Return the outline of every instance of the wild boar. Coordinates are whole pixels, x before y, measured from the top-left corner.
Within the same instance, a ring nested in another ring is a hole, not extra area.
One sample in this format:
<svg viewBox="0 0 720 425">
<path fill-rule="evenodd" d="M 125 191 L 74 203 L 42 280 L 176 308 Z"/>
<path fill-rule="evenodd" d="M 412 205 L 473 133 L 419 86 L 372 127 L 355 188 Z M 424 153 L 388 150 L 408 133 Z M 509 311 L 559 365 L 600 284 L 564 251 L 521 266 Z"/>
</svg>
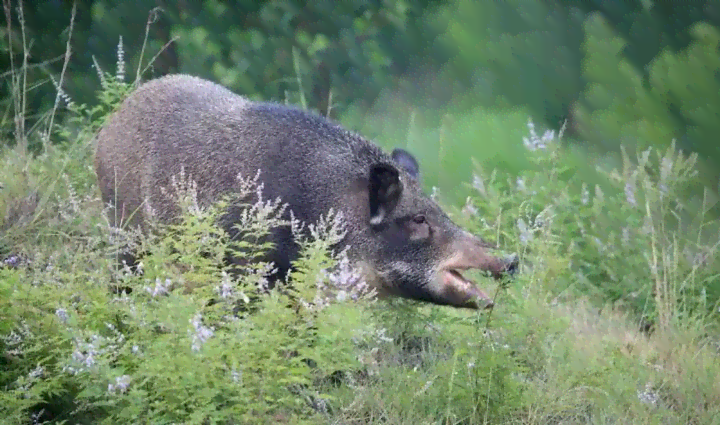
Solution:
<svg viewBox="0 0 720 425">
<path fill-rule="evenodd" d="M 312 224 L 331 209 L 343 213 L 348 233 L 343 242 L 352 261 L 363 271 L 366 282 L 374 286 L 380 295 L 397 296 L 434 304 L 477 309 L 492 307 L 491 299 L 461 273 L 466 269 L 479 269 L 489 272 L 496 278 L 515 271 L 518 264 L 517 256 L 502 258 L 488 254 L 489 243 L 457 226 L 434 200 L 422 192 L 418 162 L 409 152 L 399 148 L 388 154 L 375 144 L 314 113 L 278 103 L 251 101 L 215 83 L 190 75 L 171 75 L 146 82 L 134 91 L 109 118 L 96 138 L 95 168 L 103 201 L 114 206 L 109 214 L 114 226 L 144 226 L 149 206 L 161 222 L 169 222 L 176 218 L 179 210 L 171 197 L 162 189 L 170 186 L 172 176 L 183 171 L 196 181 L 198 202 L 206 204 L 238 190 L 237 175 L 256 176 L 259 169 L 264 199 L 280 198 L 299 221 Z M 277 278 L 284 279 L 300 252 L 288 226 L 274 229 L 269 240 L 275 245 L 267 257 L 277 268 Z M 241 210 L 235 209 L 221 224 L 233 235 L 232 223 Z"/>
</svg>

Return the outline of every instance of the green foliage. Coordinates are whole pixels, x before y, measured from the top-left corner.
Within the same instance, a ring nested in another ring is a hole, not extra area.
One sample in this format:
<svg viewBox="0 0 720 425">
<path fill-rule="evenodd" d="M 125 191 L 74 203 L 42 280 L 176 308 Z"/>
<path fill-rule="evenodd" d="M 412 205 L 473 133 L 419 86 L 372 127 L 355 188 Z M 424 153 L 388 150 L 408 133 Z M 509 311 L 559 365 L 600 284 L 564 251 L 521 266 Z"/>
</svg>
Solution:
<svg viewBox="0 0 720 425">
<path fill-rule="evenodd" d="M 0 323 L 0 414 L 7 423 L 507 423 L 711 423 L 720 415 L 717 311 L 720 298 L 716 258 L 719 227 L 706 213 L 712 204 L 708 195 L 698 207 L 683 189 L 698 182 L 697 156 L 680 153 L 672 143 L 661 150 L 630 147 L 618 166 L 561 143 L 562 132 L 538 135 L 532 122 L 523 141 L 527 109 L 507 114 L 500 108 L 474 107 L 473 96 L 455 85 L 448 104 L 406 108 L 412 89 L 397 98 L 391 86 L 367 116 L 356 105 L 342 119 L 370 137 L 373 126 L 382 144 L 406 146 L 419 156 L 425 181 L 464 226 L 522 256 L 521 274 L 515 279 L 494 284 L 480 275 L 472 277 L 494 295 L 497 307 L 491 312 L 470 312 L 397 300 L 377 302 L 343 252 L 329 249 L 343 236 L 343 217 L 331 211 L 317 224 L 280 220 L 281 201 L 262 198 L 237 225 L 243 239 L 231 242 L 217 223 L 232 197 L 213 205 L 198 205 L 191 176 L 181 173 L 170 188 L 182 203 L 183 219 L 144 236 L 109 227 L 97 195 L 89 142 L 105 117 L 135 86 L 124 82 L 125 62 L 119 59 L 115 75 L 100 71 L 98 101 L 89 105 L 62 98 L 69 114 L 52 126 L 52 136 L 64 140 L 63 146 L 47 145 L 38 156 L 30 156 L 18 146 L 2 150 L 0 169 Z M 258 261 L 258 255 L 269 247 L 258 239 L 272 226 L 289 225 L 303 250 L 288 287 L 262 294 L 271 265 Z M 142 250 L 141 274 L 115 269 L 115 255 L 129 246 Z M 252 176 L 243 176 L 244 191 L 259 190 Z M 231 266 L 224 261 L 228 250 L 243 262 Z M 651 334 L 640 332 L 639 319 L 653 325 Z M 436 82 L 427 89 L 443 92 L 445 82 Z M 698 65 L 687 57 L 688 69 Z M 300 94 L 288 99 L 300 104 Z"/>
<path fill-rule="evenodd" d="M 91 68 L 104 69 L 117 61 L 114 49 L 118 39 L 124 39 L 128 54 L 123 59 L 136 71 L 127 77 L 134 82 L 170 73 L 189 73 L 218 81 L 236 92 L 255 98 L 282 100 L 297 94 L 306 97 L 310 108 L 333 115 L 361 97 L 367 103 L 396 75 L 406 72 L 416 57 L 442 57 L 442 52 L 431 48 L 435 32 L 418 18 L 441 2 L 417 0 L 322 2 L 298 3 L 286 0 L 221 2 L 214 0 L 190 3 L 100 0 L 78 3 L 73 16 L 73 3 L 50 0 L 34 2 L 6 0 L 10 23 L 1 27 L 2 42 L 8 53 L 0 56 L 0 69 L 9 70 L 1 76 L 5 82 L 0 89 L 0 103 L 6 111 L 0 120 L 4 139 L 10 143 L 14 119 L 21 119 L 27 129 L 35 129 L 38 124 L 47 122 L 46 112 L 56 103 L 56 85 L 60 81 L 67 96 L 79 104 L 95 102 L 95 91 L 103 87 L 95 80 L 90 80 Z M 54 113 L 64 123 L 66 111 L 62 107 Z M 26 98 L 18 106 L 12 100 L 22 93 Z M 63 58 L 72 52 L 72 60 L 65 64 Z M 299 104 L 299 98 L 286 99 Z M 33 143 L 31 150 L 41 149 Z M 71 21 L 73 31 L 67 31 Z"/>
<path fill-rule="evenodd" d="M 605 20 L 598 17 L 586 21 L 587 40 L 585 44 L 586 57 L 583 68 L 589 82 L 581 98 L 582 106 L 578 111 L 578 124 L 582 130 L 581 135 L 593 142 L 601 142 L 596 135 L 600 134 L 607 149 L 614 150 L 621 144 L 633 148 L 643 149 L 648 146 L 666 147 L 672 139 L 678 139 L 682 149 L 698 152 L 703 160 L 701 182 L 714 187 L 717 182 L 717 151 L 714 139 L 717 132 L 717 118 L 715 112 L 720 104 L 717 94 L 720 89 L 720 83 L 716 75 L 720 65 L 716 54 L 720 37 L 717 28 L 704 24 L 696 24 L 690 31 L 694 41 L 686 50 L 675 53 L 669 50 L 663 52 L 648 66 L 649 80 L 646 84 L 642 76 L 621 53 L 627 42 L 612 32 Z"/>
<path fill-rule="evenodd" d="M 622 2 L 606 2 L 599 0 L 580 2 L 563 0 L 556 2 L 566 7 L 572 7 L 588 15 L 602 15 L 615 32 L 628 42 L 622 53 L 643 76 L 644 81 L 649 79 L 649 65 L 665 51 L 679 52 L 685 50 L 693 43 L 692 28 L 701 23 L 709 24 L 716 27 L 720 26 L 720 15 L 713 13 L 713 0 L 704 0 L 692 2 L 670 1 L 662 2 L 643 0 L 630 0 Z"/>
<path fill-rule="evenodd" d="M 19 145 L 15 150 L 7 147 L 2 148 L 4 165 L 1 171 L 3 196 L 0 200 L 0 209 L 6 213 L 0 219 L 0 253 L 13 244 L 16 248 L 25 244 L 64 243 L 63 238 L 73 238 L 79 228 L 89 231 L 98 224 L 97 208 L 85 209 L 84 204 L 94 204 L 95 176 L 92 170 L 93 154 L 92 140 L 107 115 L 122 101 L 133 87 L 123 82 L 118 76 L 98 72 L 103 88 L 98 94 L 98 103 L 94 106 L 74 103 L 61 89 L 58 98 L 66 104 L 69 114 L 64 123 L 54 123 L 49 134 L 66 142 L 59 145 L 41 143 L 44 147 L 43 151 L 31 158 Z M 123 67 L 124 63 L 120 62 L 118 66 Z"/>
<path fill-rule="evenodd" d="M 445 66 L 450 78 L 459 78 L 467 83 L 465 90 L 469 105 L 503 108 L 528 107 L 535 117 L 557 126 L 565 118 L 569 107 L 582 87 L 581 71 L 579 64 L 582 54 L 580 47 L 582 35 L 578 27 L 585 17 L 577 9 L 560 7 L 550 2 L 531 0 L 518 0 L 507 2 L 478 2 L 457 0 L 449 7 L 444 8 L 442 13 L 428 18 L 436 27 L 444 29 L 438 40 L 444 48 L 456 53 Z"/>
<path fill-rule="evenodd" d="M 569 7 L 538 1 L 516 1 L 503 4 L 456 1 L 426 18 L 441 33 L 437 43 L 453 55 L 442 67 L 404 77 L 400 83 L 387 87 L 368 111 L 359 104 L 342 117 L 345 122 L 387 145 L 406 144 L 418 152 L 428 170 L 429 185 L 443 189 L 452 202 L 460 202 L 467 194 L 456 194 L 460 182 L 470 178 L 466 158 L 470 156 L 499 169 L 516 172 L 531 166 L 520 153 L 519 120 L 529 115 L 537 122 L 558 128 L 567 119 L 566 143 L 578 161 L 564 161 L 592 185 L 603 184 L 593 170 L 584 166 L 587 155 L 603 156 L 602 161 L 621 167 L 620 145 L 632 151 L 650 148 L 665 151 L 674 139 L 679 149 L 700 154 L 696 165 L 700 175 L 681 189 L 691 211 L 717 217 L 717 153 L 715 137 L 718 84 L 717 77 L 717 21 L 709 11 L 699 12 L 703 6 L 682 4 L 655 4 L 649 13 L 645 1 L 611 6 L 600 2 Z M 584 14 L 581 10 L 598 8 L 604 13 Z M 658 53 L 643 58 L 646 45 Z M 685 28 L 683 34 L 671 33 L 674 25 Z M 670 7 L 679 15 L 662 15 Z M 437 170 L 458 170 L 443 176 Z M 623 16 L 624 8 L 638 13 Z M 701 211 L 706 200 L 709 212 Z M 437 158 L 443 158 L 444 166 L 437 164 Z M 646 27 L 648 31 L 631 30 Z"/>
<path fill-rule="evenodd" d="M 534 150 L 532 159 L 538 169 L 514 174 L 495 169 L 490 176 L 479 170 L 472 185 L 483 201 L 468 200 L 462 211 L 475 220 L 479 231 L 498 233 L 521 252 L 542 253 L 543 263 L 531 263 L 531 270 L 541 269 L 556 295 L 570 290 L 573 296 L 584 294 L 599 297 L 602 302 L 618 302 L 652 322 L 659 321 L 666 325 L 669 321 L 695 315 L 716 314 L 720 299 L 720 286 L 716 282 L 717 222 L 708 217 L 688 215 L 682 188 L 698 176 L 695 169 L 696 155 L 682 155 L 672 146 L 663 153 L 657 152 L 653 161 L 651 149 L 638 153 L 637 164 L 624 154 L 622 169 L 609 171 L 600 168 L 600 172 L 606 175 L 609 186 L 605 191 L 598 185 L 591 189 L 576 173 L 568 173 L 564 159 L 566 155 L 551 131 L 539 137 L 530 124 L 530 137 L 525 139 L 528 147 Z M 554 237 L 537 239 L 537 232 Z M 510 234 L 501 229 L 514 229 Z"/>
<path fill-rule="evenodd" d="M 256 264 L 229 274 L 223 262 L 223 253 L 231 248 L 222 230 L 214 225 L 220 211 L 216 208 L 200 209 L 192 198 L 192 186 L 178 184 L 178 195 L 188 202 L 184 221 L 158 233 L 164 236 L 141 242 L 147 253 L 143 258 L 142 275 L 125 273 L 111 278 L 107 261 L 96 256 L 93 261 L 100 266 L 84 267 L 82 235 L 77 235 L 68 242 L 76 254 L 65 256 L 53 251 L 48 265 L 42 268 L 33 257 L 29 269 L 4 269 L 1 281 L 4 346 L 8 368 L 2 375 L 4 416 L 17 423 L 39 409 L 56 420 L 78 417 L 86 423 L 113 423 L 130 421 L 203 423 L 229 420 L 255 424 L 255 418 L 269 418 L 274 414 L 297 415 L 308 411 L 303 399 L 288 390 L 311 383 L 313 376 L 355 363 L 348 353 L 356 333 L 365 330 L 367 325 L 338 315 L 337 305 L 354 302 L 351 296 L 328 309 L 305 303 L 301 309 L 289 309 L 297 298 L 276 291 L 258 300 L 253 314 L 240 318 L 232 312 L 247 301 L 268 270 Z M 321 270 L 331 270 L 339 260 L 329 253 L 327 240 L 304 241 L 307 253 L 297 264 L 303 275 L 295 275 L 293 283 L 299 294 L 312 293 L 323 277 Z M 254 235 L 261 226 L 276 225 L 277 204 L 258 205 L 240 229 Z M 337 220 L 329 220 L 330 226 L 318 225 L 317 237 L 338 235 Z M 116 296 L 109 289 L 109 279 L 132 292 Z M 336 323 L 335 333 L 316 338 L 315 325 L 321 333 L 329 323 Z M 263 246 L 246 245 L 244 251 L 255 255 Z M 310 357 L 316 365 L 312 370 L 302 360 Z"/>
</svg>

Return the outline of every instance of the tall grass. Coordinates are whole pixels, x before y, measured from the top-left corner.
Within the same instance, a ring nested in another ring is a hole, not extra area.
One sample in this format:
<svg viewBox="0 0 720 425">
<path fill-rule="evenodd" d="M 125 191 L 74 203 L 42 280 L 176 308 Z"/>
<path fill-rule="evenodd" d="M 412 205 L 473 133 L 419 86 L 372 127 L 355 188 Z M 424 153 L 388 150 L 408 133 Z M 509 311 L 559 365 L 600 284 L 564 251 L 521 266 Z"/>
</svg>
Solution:
<svg viewBox="0 0 720 425">
<path fill-rule="evenodd" d="M 718 312 L 717 225 L 702 215 L 688 216 L 679 189 L 694 177 L 694 157 L 671 149 L 625 156 L 620 170 L 599 170 L 605 184 L 590 184 L 581 173 L 568 173 L 569 151 L 559 143 L 562 132 L 542 131 L 518 117 L 497 117 L 497 133 L 527 165 L 504 169 L 468 159 L 482 153 L 482 145 L 466 144 L 459 155 L 453 141 L 473 138 L 492 125 L 475 120 L 480 113 L 448 116 L 429 132 L 410 130 L 409 149 L 422 149 L 419 140 L 436 136 L 435 147 L 445 143 L 437 178 L 462 162 L 467 172 L 460 202 L 452 201 L 449 182 L 436 193 L 454 217 L 469 229 L 499 242 L 501 250 L 520 252 L 523 267 L 517 280 L 496 284 L 479 275 L 473 277 L 497 297 L 492 313 L 463 311 L 397 300 L 377 303 L 347 261 L 327 249 L 342 233 L 342 220 L 331 213 L 317 226 L 315 237 L 302 240 L 303 253 L 293 277 L 296 289 L 292 294 L 276 291 L 253 301 L 253 309 L 242 309 L 272 265 L 252 262 L 237 275 L 223 268 L 222 253 L 233 247 L 213 221 L 223 204 L 202 208 L 195 201 L 190 180 L 178 179 L 177 193 L 185 202 L 185 221 L 153 236 L 132 235 L 108 225 L 91 166 L 91 140 L 106 115 L 136 86 L 123 81 L 126 71 L 120 43 L 117 74 L 100 73 L 103 82 L 97 106 L 75 105 L 58 90 L 71 116 L 48 133 L 64 143 L 46 143 L 43 152 L 31 157 L 22 143 L 4 149 L 0 162 L 0 207 L 4 213 L 0 243 L 0 414 L 7 423 L 381 423 L 406 424 L 716 423 L 720 414 Z M 262 232 L 277 222 L 282 205 L 266 199 L 242 225 L 247 232 Z M 146 251 L 141 274 L 115 269 L 113 255 L 132 239 Z M 247 246 L 245 256 L 259 253 L 263 246 Z M 110 289 L 118 285 L 133 291 L 118 294 Z M 406 125 L 397 124 L 396 134 L 407 134 Z M 256 190 L 249 175 L 245 189 Z"/>
</svg>

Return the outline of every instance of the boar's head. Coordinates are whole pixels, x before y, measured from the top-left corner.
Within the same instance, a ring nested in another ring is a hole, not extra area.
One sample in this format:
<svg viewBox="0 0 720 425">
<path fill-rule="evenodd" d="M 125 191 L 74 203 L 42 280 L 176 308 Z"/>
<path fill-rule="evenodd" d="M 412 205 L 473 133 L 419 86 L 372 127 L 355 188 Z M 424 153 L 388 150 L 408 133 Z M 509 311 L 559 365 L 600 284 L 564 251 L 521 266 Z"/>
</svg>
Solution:
<svg viewBox="0 0 720 425">
<path fill-rule="evenodd" d="M 474 309 L 493 308 L 493 301 L 474 282 L 463 276 L 463 272 L 474 268 L 488 272 L 497 280 L 506 274 L 514 274 L 519 263 L 516 254 L 506 258 L 495 257 L 487 252 L 491 245 L 479 237 L 471 234 L 454 223 L 435 201 L 422 192 L 418 163 L 412 155 L 401 149 L 395 149 L 392 153 L 392 161 L 375 163 L 370 166 L 364 192 L 367 196 L 365 222 L 369 229 L 365 233 L 370 240 L 362 244 L 366 261 L 371 271 L 371 280 L 382 294 L 401 297 L 434 304 Z"/>
</svg>

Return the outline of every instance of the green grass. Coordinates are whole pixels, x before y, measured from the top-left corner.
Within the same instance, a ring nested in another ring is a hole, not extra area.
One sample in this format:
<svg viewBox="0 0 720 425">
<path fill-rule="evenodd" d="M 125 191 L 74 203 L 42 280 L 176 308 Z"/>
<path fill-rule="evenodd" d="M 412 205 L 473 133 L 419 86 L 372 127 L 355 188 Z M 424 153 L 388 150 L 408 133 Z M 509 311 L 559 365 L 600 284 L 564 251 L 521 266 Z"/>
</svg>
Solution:
<svg viewBox="0 0 720 425">
<path fill-rule="evenodd" d="M 437 186 L 446 201 L 453 204 L 461 203 L 472 193 L 466 183 L 471 182 L 478 166 L 487 171 L 497 170 L 513 175 L 519 175 L 528 170 L 541 171 L 541 167 L 533 162 L 523 144 L 523 138 L 528 136 L 528 125 L 530 114 L 527 108 L 492 108 L 481 106 L 467 106 L 468 101 L 460 97 L 446 106 L 435 109 L 423 106 L 424 100 L 415 95 L 389 89 L 382 93 L 376 102 L 367 110 L 351 106 L 341 120 L 347 126 L 374 140 L 379 144 L 389 150 L 395 147 L 408 148 L 420 161 L 425 185 L 429 190 Z M 608 189 L 607 181 L 598 174 L 592 163 L 611 160 L 617 165 L 617 158 L 602 157 L 578 144 L 568 143 L 563 153 L 563 174 L 592 185 L 599 184 Z M 545 130 L 537 129 L 538 134 L 541 138 Z M 556 134 L 561 128 L 554 128 Z"/>
<path fill-rule="evenodd" d="M 238 319 L 230 312 L 234 303 L 242 303 L 264 265 L 253 265 L 237 281 L 224 274 L 219 259 L 228 242 L 211 223 L 216 210 L 186 211 L 186 221 L 166 235 L 141 240 L 148 252 L 142 277 L 113 271 L 113 255 L 127 235 L 107 227 L 92 170 L 90 138 L 105 114 L 129 88 L 117 81 L 105 86 L 101 111 L 78 107 L 75 122 L 61 123 L 53 135 L 68 140 L 60 147 L 47 146 L 39 156 L 29 156 L 20 143 L 0 155 L 1 261 L 20 265 L 0 268 L 0 414 L 8 424 L 46 421 L 57 423 L 109 423 L 580 424 L 713 424 L 720 418 L 720 340 L 718 336 L 717 225 L 705 216 L 690 217 L 677 209 L 683 187 L 694 179 L 692 159 L 671 150 L 623 160 L 616 173 L 595 173 L 591 161 L 551 140 L 546 150 L 527 151 L 521 141 L 528 131 L 525 112 L 418 111 L 411 127 L 409 107 L 385 101 L 384 120 L 367 116 L 360 130 L 373 138 L 371 127 L 386 146 L 405 145 L 419 157 L 427 186 L 436 186 L 449 211 L 464 226 L 521 255 L 523 267 L 517 279 L 499 284 L 481 276 L 472 276 L 497 298 L 493 312 L 471 312 L 401 301 L 379 302 L 363 297 L 338 299 L 321 294 L 315 282 L 340 261 L 327 250 L 333 227 L 318 240 L 307 240 L 294 279 L 303 300 L 332 301 L 325 307 L 298 305 L 296 313 L 284 306 L 292 301 L 278 292 L 262 299 L 253 311 Z M 130 295 L 119 296 L 109 290 L 112 281 L 134 289 Z M 246 230 L 262 231 L 268 220 L 257 219 Z M 344 377 L 339 384 L 327 378 L 339 370 Z M 651 324 L 651 332 L 641 332 L 641 324 Z M 604 183 L 598 191 L 590 177 Z M 357 129 L 350 115 L 345 122 Z"/>
</svg>

